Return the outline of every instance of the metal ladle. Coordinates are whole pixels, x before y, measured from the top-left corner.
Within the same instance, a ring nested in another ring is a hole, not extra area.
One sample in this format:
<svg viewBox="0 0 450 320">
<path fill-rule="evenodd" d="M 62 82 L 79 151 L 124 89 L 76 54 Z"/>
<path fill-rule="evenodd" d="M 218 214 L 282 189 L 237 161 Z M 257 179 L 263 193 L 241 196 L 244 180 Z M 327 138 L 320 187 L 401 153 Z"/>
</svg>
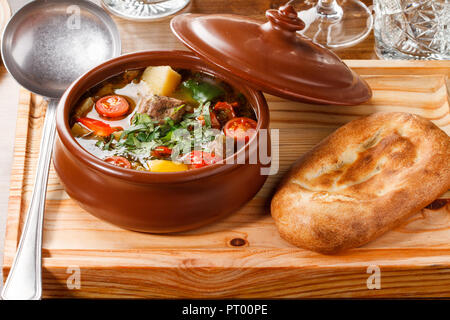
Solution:
<svg viewBox="0 0 450 320">
<path fill-rule="evenodd" d="M 25 223 L 16 256 L 1 295 L 2 299 L 40 299 L 42 294 L 41 257 L 43 218 L 49 168 L 55 133 L 55 119 L 56 109 L 59 99 L 71 83 L 82 74 L 105 60 L 120 55 L 121 49 L 119 33 L 114 22 L 106 12 L 94 3 L 83 0 L 37 0 L 29 3 L 16 12 L 5 28 L 2 39 L 1 52 L 5 67 L 17 82 L 28 90 L 48 98 L 48 104 L 42 134 L 35 184 Z"/>
</svg>

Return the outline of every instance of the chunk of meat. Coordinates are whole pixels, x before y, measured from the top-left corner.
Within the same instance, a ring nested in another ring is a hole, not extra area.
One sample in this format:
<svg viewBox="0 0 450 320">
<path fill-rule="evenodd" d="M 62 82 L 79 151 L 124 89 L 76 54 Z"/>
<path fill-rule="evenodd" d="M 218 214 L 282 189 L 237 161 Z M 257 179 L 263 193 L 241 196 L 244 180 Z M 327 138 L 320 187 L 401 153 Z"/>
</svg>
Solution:
<svg viewBox="0 0 450 320">
<path fill-rule="evenodd" d="M 145 113 L 149 115 L 152 119 L 156 121 L 163 122 L 166 118 L 170 118 L 175 122 L 179 122 L 185 112 L 185 107 L 181 107 L 185 103 L 182 101 L 177 99 L 164 96 L 152 95 L 153 96 L 148 96 L 141 100 L 141 102 L 138 107 L 138 113 Z"/>
</svg>

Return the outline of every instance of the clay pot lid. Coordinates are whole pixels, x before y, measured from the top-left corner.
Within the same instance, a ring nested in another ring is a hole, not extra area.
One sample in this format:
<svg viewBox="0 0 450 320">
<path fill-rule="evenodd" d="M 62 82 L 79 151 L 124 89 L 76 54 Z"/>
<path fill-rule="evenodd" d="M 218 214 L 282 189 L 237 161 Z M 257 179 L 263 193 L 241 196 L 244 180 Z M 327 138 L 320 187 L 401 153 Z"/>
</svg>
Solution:
<svg viewBox="0 0 450 320">
<path fill-rule="evenodd" d="M 296 12 L 292 6 L 284 6 L 277 10 L 267 10 L 266 15 L 269 21 L 263 24 L 259 21 L 238 15 L 224 14 L 203 15 L 195 14 L 184 14 L 174 17 L 171 22 L 171 28 L 175 35 L 188 47 L 207 62 L 218 66 L 231 77 L 237 77 L 259 90 L 288 99 L 306 102 L 341 105 L 354 105 L 367 101 L 371 96 L 371 91 L 367 84 L 336 55 L 324 47 L 314 43 L 296 32 L 304 28 L 304 22 L 297 17 Z"/>
</svg>

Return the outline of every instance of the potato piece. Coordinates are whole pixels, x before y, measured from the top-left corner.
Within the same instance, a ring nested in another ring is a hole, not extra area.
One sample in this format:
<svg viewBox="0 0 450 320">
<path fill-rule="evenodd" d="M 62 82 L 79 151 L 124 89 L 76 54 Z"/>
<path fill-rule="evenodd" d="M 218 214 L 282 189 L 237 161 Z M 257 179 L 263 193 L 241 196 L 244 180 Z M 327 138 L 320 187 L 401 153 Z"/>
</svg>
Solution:
<svg viewBox="0 0 450 320">
<path fill-rule="evenodd" d="M 83 126 L 79 123 L 78 122 L 74 124 L 71 129 L 72 135 L 75 137 L 83 137 L 93 132 L 87 128 Z"/>
<path fill-rule="evenodd" d="M 179 84 L 181 80 L 181 75 L 176 72 L 169 66 L 156 66 L 154 67 L 147 67 L 144 72 L 142 76 L 142 80 L 146 83 L 151 94 L 161 95 L 164 96 L 168 96 L 173 93 L 176 88 Z"/>
<path fill-rule="evenodd" d="M 74 117 L 77 118 L 84 117 L 92 108 L 94 104 L 93 98 L 89 97 L 84 100 L 78 105 L 76 107 L 74 113 Z"/>
<path fill-rule="evenodd" d="M 168 160 L 149 160 L 147 163 L 151 172 L 175 172 L 184 171 L 188 170 L 188 166 L 186 164 L 175 162 Z"/>
</svg>

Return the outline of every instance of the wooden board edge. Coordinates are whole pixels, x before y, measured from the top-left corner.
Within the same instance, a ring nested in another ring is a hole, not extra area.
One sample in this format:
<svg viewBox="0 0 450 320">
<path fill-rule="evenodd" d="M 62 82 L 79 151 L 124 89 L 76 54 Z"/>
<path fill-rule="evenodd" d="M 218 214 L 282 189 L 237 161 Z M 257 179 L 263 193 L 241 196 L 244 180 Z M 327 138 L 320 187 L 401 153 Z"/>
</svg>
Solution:
<svg viewBox="0 0 450 320">
<path fill-rule="evenodd" d="M 53 268 L 43 270 L 43 298 L 136 298 L 140 299 L 183 298 L 260 298 L 378 298 L 428 298 L 433 297 L 446 298 L 450 297 L 450 268 L 440 267 L 411 269 L 399 267 L 389 269 L 379 268 L 380 276 L 379 289 L 372 287 L 376 284 L 370 278 L 377 266 L 356 267 L 338 270 L 328 268 L 312 269 L 295 269 L 279 268 L 260 270 L 252 268 L 232 269 L 223 268 L 219 269 L 197 268 L 189 270 L 158 268 L 110 268 L 100 267 L 76 269 L 76 266 Z M 75 272 L 79 275 L 79 288 L 73 280 Z"/>
</svg>

